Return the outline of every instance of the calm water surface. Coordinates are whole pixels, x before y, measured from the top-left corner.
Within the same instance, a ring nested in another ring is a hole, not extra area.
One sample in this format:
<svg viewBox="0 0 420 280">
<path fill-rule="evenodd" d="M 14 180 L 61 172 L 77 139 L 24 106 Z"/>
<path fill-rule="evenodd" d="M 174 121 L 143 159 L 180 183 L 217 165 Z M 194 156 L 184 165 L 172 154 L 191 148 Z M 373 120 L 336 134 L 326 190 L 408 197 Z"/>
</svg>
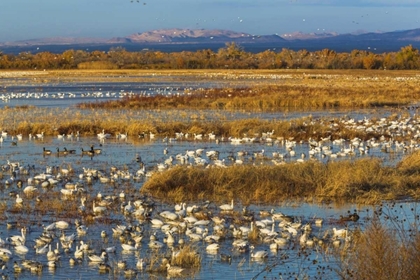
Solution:
<svg viewBox="0 0 420 280">
<path fill-rule="evenodd" d="M 113 137 L 100 143 L 96 137 L 67 138 L 47 137 L 30 141 L 26 135 L 14 147 L 9 136 L 0 145 L 0 164 L 7 168 L 7 162 L 19 162 L 21 166 L 31 169 L 30 175 L 17 175 L 17 179 L 24 180 L 23 189 L 18 189 L 15 183 L 9 185 L 4 184 L 11 175 L 5 170 L 1 186 L 2 201 L 11 207 L 15 202 L 15 198 L 9 195 L 11 191 L 21 193 L 25 204 L 34 205 L 34 198 L 26 198 L 21 192 L 26 185 L 27 178 L 46 171 L 47 166 L 60 167 L 72 167 L 75 172 L 66 179 L 77 183 L 84 168 L 95 168 L 108 175 L 113 166 L 120 170 L 125 170 L 134 174 L 141 168 L 136 158 L 139 154 L 148 172 L 155 172 L 158 166 L 171 156 L 183 155 L 188 151 L 201 149 L 205 151 L 216 150 L 220 152 L 219 158 L 230 164 L 229 156 L 236 155 L 238 151 L 246 151 L 249 155 L 263 150 L 269 158 L 273 152 L 286 153 L 286 147 L 277 144 L 251 143 L 233 145 L 229 142 L 199 141 L 190 140 L 167 142 L 162 139 L 139 139 L 135 136 L 129 136 L 127 140 L 119 140 Z M 2 240 L 20 233 L 21 222 L 16 227 L 8 228 L 7 223 L 19 222 L 19 219 L 25 218 L 30 229 L 26 238 L 26 245 L 29 249 L 28 253 L 22 255 L 15 252 L 11 246 L 5 245 L 14 252 L 2 273 L 12 278 L 21 279 L 114 279 L 125 278 L 123 272 L 117 269 L 116 263 L 124 259 L 127 263 L 127 267 L 134 268 L 139 258 L 149 259 L 156 254 L 148 245 L 150 235 L 155 234 L 161 242 L 166 235 L 158 228 L 153 228 L 149 222 L 141 221 L 117 211 L 111 215 L 115 223 L 107 224 L 98 219 L 95 223 L 89 225 L 87 235 L 76 236 L 75 246 L 82 240 L 97 252 L 107 247 L 116 246 L 116 252 L 109 254 L 109 264 L 114 270 L 107 274 L 100 274 L 97 265 L 90 263 L 85 253 L 82 263 L 73 266 L 69 266 L 69 259 L 73 257 L 73 252 L 66 253 L 60 249 L 61 258 L 56 269 L 44 268 L 41 274 L 25 270 L 19 274 L 13 274 L 13 261 L 21 262 L 26 259 L 39 261 L 46 265 L 47 261 L 45 254 L 35 254 L 35 241 L 43 231 L 43 226 L 64 219 L 72 225 L 63 232 L 68 235 L 76 232 L 75 221 L 53 215 L 39 216 L 34 213 L 23 214 L 7 211 L 0 225 L 0 236 Z M 181 238 L 185 239 L 187 244 L 194 243 L 197 247 L 202 258 L 202 268 L 197 272 L 187 274 L 186 278 L 203 279 L 250 279 L 254 277 L 258 279 L 288 279 L 301 278 L 305 275 L 319 279 L 338 279 L 333 269 L 337 263 L 331 246 L 326 250 L 316 245 L 301 251 L 298 239 L 302 230 L 296 235 L 289 244 L 276 251 L 269 250 L 269 244 L 259 243 L 255 250 L 267 250 L 269 257 L 261 261 L 251 259 L 250 252 L 241 253 L 232 250 L 233 237 L 229 237 L 221 241 L 219 251 L 214 254 L 206 252 L 205 248 L 208 244 L 203 241 L 194 242 L 182 234 L 175 235 L 176 242 Z M 3 90 L 2 94 L 33 92 L 48 93 L 48 97 L 36 98 L 16 98 L 0 104 L 0 106 L 16 106 L 27 105 L 66 108 L 82 101 L 94 102 L 118 97 L 106 96 L 107 92 L 132 92 L 150 94 L 168 91 L 183 92 L 184 88 L 204 86 L 196 83 L 184 84 L 151 83 L 147 84 L 98 84 L 45 86 L 41 88 L 33 86 L 9 87 Z M 357 211 L 360 216 L 360 221 L 348 223 L 347 227 L 351 231 L 363 228 L 374 209 L 355 205 L 324 205 L 293 202 L 286 202 L 279 205 L 251 205 L 248 209 L 256 214 L 257 219 L 264 219 L 257 214 L 262 210 L 280 212 L 293 217 L 304 224 L 312 224 L 312 236 L 322 237 L 334 227 L 343 229 L 344 225 L 337 223 L 339 216 Z M 239 118 L 290 119 L 306 116 L 310 114 L 314 117 L 340 117 L 345 115 L 359 119 L 368 116 L 385 117 L 394 112 L 390 110 L 359 110 L 352 112 L 347 111 L 313 112 L 253 113 L 240 112 L 226 113 L 229 119 Z M 125 180 L 119 179 L 114 183 L 103 184 L 97 180 L 88 186 L 86 182 L 81 182 L 88 191 L 89 201 L 86 206 L 92 207 L 91 201 L 100 191 L 103 196 L 112 195 L 116 196 L 129 187 L 139 189 L 147 178 L 143 177 L 139 180 Z M 138 225 L 144 230 L 144 236 L 139 249 L 134 252 L 126 252 L 122 250 L 119 239 L 112 236 L 112 229 L 119 225 L 131 225 Z M 395 164 L 405 155 L 402 151 L 392 155 L 382 153 L 379 148 L 373 148 L 366 157 L 380 157 L 388 164 Z M 102 148 L 102 154 L 93 157 L 81 156 L 81 148 L 87 150 L 92 145 Z M 162 279 L 167 278 L 166 273 L 152 273 L 139 271 L 136 276 L 127 278 L 152 278 Z M 161 211 L 174 209 L 174 205 L 166 205 L 157 201 L 151 218 L 158 218 Z M 48 192 L 60 192 L 67 181 L 63 181 L 51 189 L 45 189 L 38 185 L 40 198 Z M 398 214 L 412 215 L 409 209 L 413 208 L 417 209 L 417 204 L 402 203 Z M 63 151 L 64 147 L 77 150 L 75 155 L 59 156 L 55 154 L 56 147 Z M 297 156 L 309 150 L 308 144 L 297 144 L 296 149 Z M 159 252 L 162 256 L 172 254 L 169 246 L 165 244 Z M 231 263 L 221 261 L 220 253 L 232 255 Z M 210 204 L 209 209 L 215 216 L 219 214 L 218 205 Z M 105 97 L 81 96 L 94 92 L 106 93 Z M 138 191 L 133 197 L 126 197 L 120 204 L 140 198 Z M 57 229 L 53 231 L 57 236 L 52 243 L 53 249 L 62 231 Z M 315 218 L 322 218 L 325 222 L 320 226 L 314 226 Z M 53 154 L 48 156 L 43 155 L 43 147 L 53 150 Z M 233 216 L 226 214 L 227 226 L 233 223 Z M 99 235 L 103 229 L 110 236 L 105 240 Z M 65 93 L 64 98 L 51 98 L 52 94 Z M 343 146 L 331 146 L 335 151 L 339 151 Z M 242 205 L 235 205 L 235 211 L 241 211 Z M 210 223 L 208 230 L 212 234 L 214 224 Z M 247 157 L 243 159 L 251 164 L 254 159 Z M 256 162 L 260 164 L 273 164 L 268 161 Z M 278 222 L 275 222 L 275 231 L 279 231 Z M 291 162 L 297 159 L 292 157 L 285 160 Z M 74 201 L 80 205 L 80 200 L 78 196 Z M 163 153 L 164 148 L 168 148 L 168 154 Z M 329 159 L 319 157 L 318 160 L 325 161 Z M 188 161 L 192 164 L 194 161 L 191 157 Z M 206 159 L 211 165 L 212 159 Z M 75 97 L 68 97 L 71 92 Z"/>
</svg>

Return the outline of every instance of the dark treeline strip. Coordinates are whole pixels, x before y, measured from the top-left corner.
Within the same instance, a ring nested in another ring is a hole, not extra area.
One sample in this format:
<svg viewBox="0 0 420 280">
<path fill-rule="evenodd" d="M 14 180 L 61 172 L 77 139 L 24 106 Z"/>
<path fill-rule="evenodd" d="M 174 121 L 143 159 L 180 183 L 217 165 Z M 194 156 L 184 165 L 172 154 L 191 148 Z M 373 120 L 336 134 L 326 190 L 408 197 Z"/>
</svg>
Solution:
<svg viewBox="0 0 420 280">
<path fill-rule="evenodd" d="M 68 50 L 60 54 L 45 52 L 33 54 L 29 52 L 22 52 L 17 55 L 0 53 L 0 69 L 295 69 L 299 68 L 308 69 L 420 69 L 420 55 L 418 50 L 411 45 L 404 47 L 398 52 L 393 52 L 378 54 L 363 50 L 354 50 L 349 53 L 339 53 L 328 49 L 312 52 L 305 50 L 294 51 L 284 48 L 278 52 L 267 50 L 256 54 L 244 51 L 243 48 L 234 43 L 229 43 L 224 47 L 215 52 L 209 49 L 192 52 L 188 51 L 167 53 L 159 51 L 151 51 L 129 52 L 120 47 L 114 48 L 107 52 L 99 51 Z"/>
</svg>

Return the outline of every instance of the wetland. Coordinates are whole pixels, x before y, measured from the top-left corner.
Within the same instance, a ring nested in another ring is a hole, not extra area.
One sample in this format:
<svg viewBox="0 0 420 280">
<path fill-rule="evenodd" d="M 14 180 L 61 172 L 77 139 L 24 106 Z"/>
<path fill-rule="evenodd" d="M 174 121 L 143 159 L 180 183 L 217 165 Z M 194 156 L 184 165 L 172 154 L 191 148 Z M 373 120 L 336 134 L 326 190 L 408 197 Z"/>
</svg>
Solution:
<svg viewBox="0 0 420 280">
<path fill-rule="evenodd" d="M 391 275 L 415 280 L 419 270 L 407 264 L 419 255 L 418 249 L 418 210 L 420 158 L 418 139 L 420 135 L 418 111 L 420 73 L 409 71 L 313 71 L 309 70 L 251 71 L 145 71 L 80 71 L 0 71 L 1 125 L 0 151 L 1 177 L 1 237 L 2 276 L 10 278 L 61 278 L 160 279 L 167 278 L 210 279 L 364 279 L 379 275 Z M 394 260 L 388 255 L 396 251 Z"/>
</svg>

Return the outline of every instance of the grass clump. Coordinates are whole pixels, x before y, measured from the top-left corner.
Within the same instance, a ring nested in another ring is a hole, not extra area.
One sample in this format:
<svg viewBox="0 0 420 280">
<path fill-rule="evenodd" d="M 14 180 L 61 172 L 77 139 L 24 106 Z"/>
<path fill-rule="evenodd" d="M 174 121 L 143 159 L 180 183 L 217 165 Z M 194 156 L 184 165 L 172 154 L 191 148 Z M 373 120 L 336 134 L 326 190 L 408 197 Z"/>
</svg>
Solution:
<svg viewBox="0 0 420 280">
<path fill-rule="evenodd" d="M 420 257 L 420 239 L 418 218 L 414 212 L 406 216 L 405 214 L 399 217 L 392 213 L 397 206 L 393 205 L 388 213 L 384 213 L 382 209 L 375 210 L 375 215 L 368 224 L 365 230 L 354 236 L 350 246 L 342 254 L 342 266 L 340 274 L 342 279 L 420 279 L 420 265 L 418 261 Z M 415 217 L 414 222 L 410 224 L 406 223 L 408 219 L 412 220 L 411 214 Z"/>
<path fill-rule="evenodd" d="M 398 199 L 404 197 L 409 193 L 418 193 L 418 187 L 413 178 L 407 178 L 404 170 L 396 169 L 383 165 L 381 159 L 363 159 L 323 163 L 315 161 L 308 161 L 300 164 L 268 165 L 248 165 L 230 166 L 226 168 L 209 168 L 176 166 L 165 171 L 154 174 L 142 187 L 141 192 L 148 193 L 165 201 L 176 202 L 200 200 L 211 200 L 226 203 L 232 199 L 239 200 L 245 205 L 252 203 L 278 203 L 285 200 L 294 199 L 303 199 L 318 202 L 336 200 L 372 204 L 389 199 Z"/>
<path fill-rule="evenodd" d="M 181 248 L 177 254 L 172 257 L 171 261 L 171 265 L 174 265 L 179 266 L 185 268 L 200 268 L 202 259 L 196 247 L 192 245 L 186 245 Z"/>
</svg>

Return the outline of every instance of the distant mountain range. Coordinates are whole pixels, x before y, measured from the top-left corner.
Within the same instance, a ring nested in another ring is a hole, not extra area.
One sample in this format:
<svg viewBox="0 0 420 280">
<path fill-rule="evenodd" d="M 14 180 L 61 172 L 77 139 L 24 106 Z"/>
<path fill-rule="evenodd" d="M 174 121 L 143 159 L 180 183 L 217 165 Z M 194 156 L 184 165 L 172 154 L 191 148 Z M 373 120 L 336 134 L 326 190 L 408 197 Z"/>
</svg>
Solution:
<svg viewBox="0 0 420 280">
<path fill-rule="evenodd" d="M 401 47 L 411 44 L 415 47 L 420 48 L 420 29 L 388 32 L 376 32 L 357 34 L 315 33 L 310 34 L 298 32 L 288 34 L 256 35 L 226 30 L 186 29 L 165 29 L 133 34 L 128 36 L 108 39 L 94 38 L 70 38 L 60 37 L 37 39 L 0 43 L 0 50 L 6 53 L 11 52 L 29 51 L 33 52 L 46 51 L 52 51 L 61 52 L 66 49 L 104 49 L 121 46 L 131 51 L 144 49 L 169 50 L 175 51 L 201 49 L 206 48 L 217 49 L 230 42 L 234 42 L 242 46 L 247 50 L 260 51 L 269 48 L 278 49 L 282 48 L 316 50 L 327 48 L 339 51 L 350 51 L 354 49 L 368 49 L 379 52 L 392 51 L 398 51 Z"/>
</svg>

